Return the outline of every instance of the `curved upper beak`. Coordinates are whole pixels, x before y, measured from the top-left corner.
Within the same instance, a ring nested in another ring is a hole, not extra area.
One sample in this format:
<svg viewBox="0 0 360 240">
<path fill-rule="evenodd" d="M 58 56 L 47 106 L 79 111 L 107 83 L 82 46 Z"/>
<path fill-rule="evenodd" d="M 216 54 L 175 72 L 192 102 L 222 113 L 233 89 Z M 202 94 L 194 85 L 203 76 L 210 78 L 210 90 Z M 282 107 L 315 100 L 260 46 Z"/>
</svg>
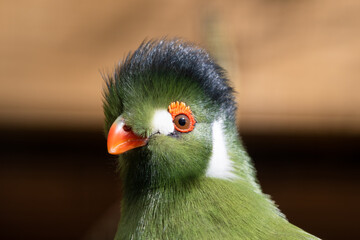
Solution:
<svg viewBox="0 0 360 240">
<path fill-rule="evenodd" d="M 121 154 L 131 149 L 143 146 L 147 144 L 148 138 L 146 138 L 136 135 L 131 129 L 131 128 L 126 125 L 124 121 L 120 116 L 112 125 L 109 131 L 107 139 L 107 143 L 108 151 L 110 154 L 117 155 Z"/>
</svg>

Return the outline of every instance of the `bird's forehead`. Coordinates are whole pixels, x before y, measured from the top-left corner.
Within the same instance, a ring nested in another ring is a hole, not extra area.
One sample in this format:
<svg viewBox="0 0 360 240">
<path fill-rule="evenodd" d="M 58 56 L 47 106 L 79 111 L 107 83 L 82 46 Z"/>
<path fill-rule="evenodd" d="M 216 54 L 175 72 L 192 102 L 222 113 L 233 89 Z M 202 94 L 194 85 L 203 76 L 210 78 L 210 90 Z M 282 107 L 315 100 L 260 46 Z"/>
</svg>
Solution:
<svg viewBox="0 0 360 240">
<path fill-rule="evenodd" d="M 187 78 L 171 75 L 164 76 L 160 75 L 148 76 L 135 79 L 128 85 L 127 91 L 125 91 L 122 99 L 124 110 L 123 115 L 132 126 L 139 126 L 139 128 L 152 129 L 154 128 L 154 119 L 158 119 L 158 122 L 168 122 L 166 113 L 168 108 L 171 103 L 176 101 L 183 102 L 191 109 L 195 116 L 196 121 L 205 122 L 212 122 L 212 119 L 215 112 L 214 105 L 209 97 L 204 92 L 197 82 Z"/>
<path fill-rule="evenodd" d="M 165 76 L 161 75 L 152 75 L 135 78 L 128 86 L 124 94 L 123 99 L 124 107 L 129 109 L 136 108 L 143 108 L 144 111 L 152 109 L 167 109 L 167 108 L 171 102 L 178 101 L 184 102 L 188 105 L 195 105 L 197 102 L 206 100 L 206 96 L 197 82 L 187 78 L 170 74 Z"/>
</svg>

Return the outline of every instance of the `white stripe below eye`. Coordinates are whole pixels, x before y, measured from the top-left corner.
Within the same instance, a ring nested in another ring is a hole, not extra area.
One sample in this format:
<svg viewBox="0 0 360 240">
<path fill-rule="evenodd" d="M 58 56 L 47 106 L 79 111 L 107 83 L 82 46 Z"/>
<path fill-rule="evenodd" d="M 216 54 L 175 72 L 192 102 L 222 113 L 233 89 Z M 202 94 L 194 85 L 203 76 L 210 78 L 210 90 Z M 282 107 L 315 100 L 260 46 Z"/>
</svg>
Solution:
<svg viewBox="0 0 360 240">
<path fill-rule="evenodd" d="M 223 127 L 223 121 L 218 121 L 213 122 L 212 129 L 212 153 L 206 174 L 207 177 L 219 178 L 224 179 L 233 179 L 237 177 L 234 173 L 233 163 L 227 154 L 226 141 L 224 134 Z"/>
<path fill-rule="evenodd" d="M 152 133 L 157 133 L 157 132 L 162 134 L 167 135 L 173 132 L 174 132 L 174 126 L 172 117 L 170 113 L 166 110 L 156 110 L 153 117 L 152 124 Z"/>
</svg>

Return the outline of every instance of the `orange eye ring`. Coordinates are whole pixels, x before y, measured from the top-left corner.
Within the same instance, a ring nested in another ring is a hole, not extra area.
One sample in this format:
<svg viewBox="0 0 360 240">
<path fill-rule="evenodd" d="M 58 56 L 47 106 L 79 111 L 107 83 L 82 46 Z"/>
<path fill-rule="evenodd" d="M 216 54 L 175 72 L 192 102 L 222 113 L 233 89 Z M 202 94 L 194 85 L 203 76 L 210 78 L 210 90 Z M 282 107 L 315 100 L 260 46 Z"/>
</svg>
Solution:
<svg viewBox="0 0 360 240">
<path fill-rule="evenodd" d="M 183 102 L 181 102 L 175 101 L 177 102 L 173 102 L 169 105 L 168 110 L 172 117 L 173 118 L 174 126 L 177 131 L 185 133 L 193 130 L 196 123 L 196 121 L 189 106 L 185 106 L 187 105 Z"/>
</svg>

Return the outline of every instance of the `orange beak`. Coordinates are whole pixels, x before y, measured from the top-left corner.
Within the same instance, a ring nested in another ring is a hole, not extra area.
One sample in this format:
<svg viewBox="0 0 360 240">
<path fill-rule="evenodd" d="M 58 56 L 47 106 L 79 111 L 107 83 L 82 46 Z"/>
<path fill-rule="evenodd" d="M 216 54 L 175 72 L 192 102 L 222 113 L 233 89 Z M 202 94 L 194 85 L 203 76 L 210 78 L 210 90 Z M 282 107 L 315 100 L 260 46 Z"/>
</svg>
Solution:
<svg viewBox="0 0 360 240">
<path fill-rule="evenodd" d="M 132 131 L 130 127 L 126 126 L 124 121 L 122 118 L 118 118 L 112 125 L 109 131 L 107 141 L 108 152 L 113 155 L 118 155 L 123 153 L 134 148 L 140 147 L 146 145 L 148 139 L 137 135 Z"/>
</svg>

